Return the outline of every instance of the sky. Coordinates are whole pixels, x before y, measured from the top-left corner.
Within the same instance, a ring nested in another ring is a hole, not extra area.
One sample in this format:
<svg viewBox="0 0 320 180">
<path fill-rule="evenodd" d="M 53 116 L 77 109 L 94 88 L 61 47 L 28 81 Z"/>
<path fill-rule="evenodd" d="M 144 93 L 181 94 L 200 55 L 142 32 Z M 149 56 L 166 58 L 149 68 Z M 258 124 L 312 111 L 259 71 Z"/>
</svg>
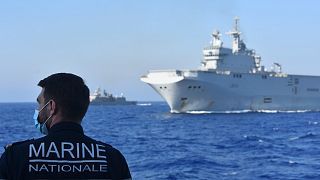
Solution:
<svg viewBox="0 0 320 180">
<path fill-rule="evenodd" d="M 255 49 L 258 54 L 262 56 L 262 64 L 268 68 L 275 62 L 282 64 L 283 71 L 290 74 L 320 75 L 319 67 L 320 37 L 320 1 L 314 0 L 261 0 L 257 1 L 247 0 L 80 0 L 57 0 L 53 1 L 33 0 L 10 0 L 0 2 L 0 102 L 34 102 L 41 89 L 36 84 L 42 79 L 54 73 L 61 72 L 67 72 L 76 74 L 82 77 L 92 92 L 99 86 L 111 93 L 116 94 L 124 93 L 128 100 L 149 101 L 161 101 L 161 97 L 149 86 L 140 81 L 141 76 L 154 69 L 197 69 L 202 59 L 202 49 L 210 44 L 211 34 L 215 29 L 223 33 L 224 46 L 229 48 L 232 40 L 224 33 L 232 29 L 234 16 L 238 16 L 240 20 L 240 30 L 248 48 Z"/>
</svg>

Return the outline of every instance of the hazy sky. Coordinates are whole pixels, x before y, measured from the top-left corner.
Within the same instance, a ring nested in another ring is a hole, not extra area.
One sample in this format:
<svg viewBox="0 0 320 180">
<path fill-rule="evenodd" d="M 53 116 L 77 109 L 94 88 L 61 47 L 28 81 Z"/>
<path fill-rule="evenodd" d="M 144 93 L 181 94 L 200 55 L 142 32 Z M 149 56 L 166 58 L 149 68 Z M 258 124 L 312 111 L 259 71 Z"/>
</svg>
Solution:
<svg viewBox="0 0 320 180">
<path fill-rule="evenodd" d="M 209 44 L 212 30 L 218 29 L 224 33 L 232 28 L 234 16 L 240 16 L 240 29 L 248 48 L 254 48 L 258 54 L 262 56 L 262 63 L 268 67 L 274 62 L 281 63 L 286 73 L 320 75 L 319 67 L 320 37 L 320 1 L 286 0 L 177 0 L 89 0 L 85 1 L 77 0 L 63 0 L 45 1 L 41 0 L 15 1 L 0 1 L 0 102 L 34 102 L 40 90 L 36 85 L 38 81 L 53 73 L 60 72 L 71 72 L 82 76 L 85 80 L 91 91 L 100 86 L 110 92 L 117 94 L 123 93 L 131 100 L 161 100 L 160 96 L 148 86 L 140 81 L 139 77 L 151 69 L 190 69 L 198 68 L 202 59 L 202 48 Z M 225 34 L 222 38 L 225 46 L 230 46 L 231 39 Z"/>
</svg>

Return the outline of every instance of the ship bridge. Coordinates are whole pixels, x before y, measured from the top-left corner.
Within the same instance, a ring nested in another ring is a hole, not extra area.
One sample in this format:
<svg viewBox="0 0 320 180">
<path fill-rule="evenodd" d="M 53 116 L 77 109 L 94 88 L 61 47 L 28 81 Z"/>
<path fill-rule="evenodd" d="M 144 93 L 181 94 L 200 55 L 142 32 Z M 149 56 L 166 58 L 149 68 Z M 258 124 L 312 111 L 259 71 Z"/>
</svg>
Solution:
<svg viewBox="0 0 320 180">
<path fill-rule="evenodd" d="M 232 49 L 223 47 L 223 43 L 220 37 L 221 35 L 219 31 L 212 32 L 212 40 L 209 47 L 203 48 L 203 58 L 201 70 L 220 71 L 225 71 L 245 73 L 254 72 L 264 71 L 264 69 L 260 67 L 261 57 L 256 55 L 254 50 L 246 49 L 246 45 L 240 36 L 241 34 L 238 27 L 239 22 L 239 18 L 235 17 L 235 24 L 233 29 L 225 34 L 232 36 Z"/>
</svg>

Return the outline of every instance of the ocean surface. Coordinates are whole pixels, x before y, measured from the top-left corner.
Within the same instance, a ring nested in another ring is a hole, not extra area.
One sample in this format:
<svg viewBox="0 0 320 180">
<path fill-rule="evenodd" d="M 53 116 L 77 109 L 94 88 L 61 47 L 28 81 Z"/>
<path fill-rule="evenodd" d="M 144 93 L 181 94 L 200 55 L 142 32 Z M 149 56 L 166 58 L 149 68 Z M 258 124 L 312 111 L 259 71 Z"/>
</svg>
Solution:
<svg viewBox="0 0 320 180">
<path fill-rule="evenodd" d="M 300 179 L 320 179 L 320 112 L 280 113 L 231 113 L 225 114 L 209 113 L 187 114 L 170 114 L 168 106 L 164 103 L 141 103 L 136 106 L 90 106 L 83 123 L 84 130 L 87 135 L 110 144 L 120 150 L 127 160 L 133 179 L 154 179 L 158 180 L 165 179 Z M 40 133 L 35 129 L 32 119 L 36 103 L 0 103 L 0 146 L 27 139 L 41 137 Z M 0 155 L 5 150 L 0 147 Z"/>
</svg>

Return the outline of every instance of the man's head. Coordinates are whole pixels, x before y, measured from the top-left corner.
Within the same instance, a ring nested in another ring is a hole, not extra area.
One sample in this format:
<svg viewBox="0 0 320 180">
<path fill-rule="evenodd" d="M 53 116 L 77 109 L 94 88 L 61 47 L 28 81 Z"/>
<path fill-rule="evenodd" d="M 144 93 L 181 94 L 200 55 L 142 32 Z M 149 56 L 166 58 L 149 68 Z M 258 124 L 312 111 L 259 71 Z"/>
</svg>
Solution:
<svg viewBox="0 0 320 180">
<path fill-rule="evenodd" d="M 52 117 L 59 118 L 58 121 L 71 121 L 75 122 L 80 123 L 86 112 L 88 108 L 89 102 L 89 89 L 85 84 L 82 78 L 73 74 L 67 73 L 57 73 L 50 76 L 42 80 L 37 85 L 43 88 L 37 99 L 39 105 L 39 109 L 43 109 L 39 115 L 40 123 L 44 123 L 43 121 Z M 50 128 L 52 125 L 53 120 L 50 121 Z"/>
</svg>

